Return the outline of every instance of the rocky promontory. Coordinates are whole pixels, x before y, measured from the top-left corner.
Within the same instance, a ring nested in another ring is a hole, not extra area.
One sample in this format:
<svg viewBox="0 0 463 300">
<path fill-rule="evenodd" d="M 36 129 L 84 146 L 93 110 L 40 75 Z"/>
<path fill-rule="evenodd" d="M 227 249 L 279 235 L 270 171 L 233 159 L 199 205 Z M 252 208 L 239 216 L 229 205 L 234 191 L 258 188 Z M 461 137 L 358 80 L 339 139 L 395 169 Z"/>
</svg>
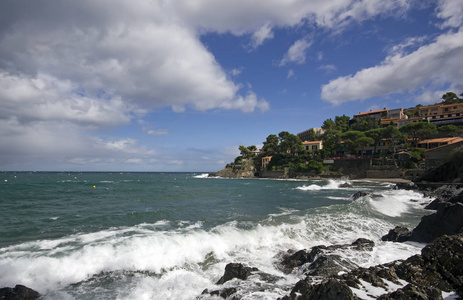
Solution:
<svg viewBox="0 0 463 300">
<path fill-rule="evenodd" d="M 234 178 L 255 178 L 256 169 L 254 164 L 252 160 L 248 159 L 244 159 L 237 163 L 233 163 L 229 164 L 223 169 L 215 173 L 209 174 L 210 177 Z"/>
</svg>

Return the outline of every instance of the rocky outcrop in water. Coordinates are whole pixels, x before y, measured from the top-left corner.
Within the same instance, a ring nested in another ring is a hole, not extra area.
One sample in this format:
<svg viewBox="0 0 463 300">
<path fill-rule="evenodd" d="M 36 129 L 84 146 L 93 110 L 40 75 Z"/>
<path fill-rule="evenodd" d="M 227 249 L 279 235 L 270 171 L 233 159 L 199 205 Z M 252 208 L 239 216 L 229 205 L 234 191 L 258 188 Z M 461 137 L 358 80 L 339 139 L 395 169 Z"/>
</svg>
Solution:
<svg viewBox="0 0 463 300">
<path fill-rule="evenodd" d="M 258 269 L 256 268 L 251 267 L 247 267 L 240 263 L 230 263 L 226 265 L 224 274 L 217 283 L 218 284 L 222 284 L 226 282 L 235 278 L 242 279 L 240 280 L 245 280 L 254 272 L 258 271 Z"/>
<path fill-rule="evenodd" d="M 347 273 L 340 275 L 335 274 L 325 277 L 321 283 L 316 284 L 313 277 L 309 275 L 295 285 L 289 296 L 284 297 L 285 300 L 324 299 L 358 299 L 348 287 L 359 290 L 365 289 L 365 283 L 384 290 L 384 295 L 377 295 L 378 299 L 386 300 L 391 299 L 442 299 L 442 291 L 456 291 L 461 297 L 463 293 L 463 234 L 449 236 L 442 236 L 423 248 L 421 255 L 415 255 L 404 261 L 399 261 L 367 268 L 356 268 Z M 397 285 L 404 285 L 400 280 L 407 281 L 406 285 L 392 292 L 387 292 L 390 288 L 388 281 Z M 324 294 L 318 294 L 321 290 Z"/>
<path fill-rule="evenodd" d="M 251 159 L 246 159 L 248 160 L 243 160 L 238 164 L 233 163 L 228 165 L 223 169 L 215 173 L 208 175 L 212 177 L 235 178 L 251 178 L 255 177 L 256 169 L 254 163 Z"/>
<path fill-rule="evenodd" d="M 407 241 L 411 234 L 411 232 L 408 228 L 400 226 L 397 226 L 393 229 L 392 229 L 385 235 L 381 238 L 382 241 L 386 241 L 401 242 Z"/>
<path fill-rule="evenodd" d="M 32 289 L 22 285 L 17 285 L 13 288 L 8 287 L 2 288 L 0 290 L 0 299 L 3 300 L 31 300 L 38 299 L 40 298 L 40 294 L 36 291 Z"/>
<path fill-rule="evenodd" d="M 344 259 L 335 253 L 337 252 L 350 249 L 351 250 L 371 251 L 374 246 L 374 242 L 367 239 L 359 238 L 351 244 L 324 246 L 325 245 L 316 246 L 310 249 L 310 251 L 300 250 L 296 252 L 290 251 L 282 255 L 282 261 L 278 267 L 285 273 L 291 273 L 296 268 L 304 266 L 304 274 L 312 276 L 320 276 L 325 277 L 337 274 L 343 271 L 348 271 L 358 267 L 351 262 Z"/>
</svg>

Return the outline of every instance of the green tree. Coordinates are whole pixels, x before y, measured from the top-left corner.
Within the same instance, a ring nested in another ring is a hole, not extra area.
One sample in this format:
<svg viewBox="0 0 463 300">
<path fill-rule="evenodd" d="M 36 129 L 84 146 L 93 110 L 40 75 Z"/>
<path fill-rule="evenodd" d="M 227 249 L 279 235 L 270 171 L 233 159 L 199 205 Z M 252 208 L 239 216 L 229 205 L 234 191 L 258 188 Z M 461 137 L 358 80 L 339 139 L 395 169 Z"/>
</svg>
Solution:
<svg viewBox="0 0 463 300">
<path fill-rule="evenodd" d="M 368 137 L 364 136 L 366 137 L 361 137 L 357 139 L 354 143 L 356 147 L 360 147 L 361 149 L 361 154 L 363 158 L 364 149 L 371 144 L 375 143 L 374 142 L 374 140 L 372 138 Z"/>
<path fill-rule="evenodd" d="M 278 153 L 279 139 L 277 135 L 273 134 L 271 134 L 265 139 L 267 140 L 263 142 L 263 146 L 262 150 L 265 154 L 266 155 L 272 156 L 277 154 Z"/>
<path fill-rule="evenodd" d="M 359 118 L 354 119 L 352 124 L 351 125 L 351 130 L 364 131 L 370 130 L 371 129 L 380 128 L 380 120 L 375 118 L 368 117 L 364 117 L 364 118 L 357 119 Z"/>
<path fill-rule="evenodd" d="M 456 125 L 446 125 L 438 127 L 437 129 L 440 137 L 452 137 L 459 136 L 463 134 L 463 129 L 460 127 L 454 126 Z"/>
<path fill-rule="evenodd" d="M 378 145 L 384 137 L 384 128 L 375 128 L 377 129 L 372 129 L 365 132 L 365 135 L 368 137 L 372 138 L 374 141 L 374 154 L 378 153 L 377 152 L 377 147 Z"/>
<path fill-rule="evenodd" d="M 250 154 L 250 152 L 248 148 L 242 145 L 239 146 L 240 154 L 241 156 L 247 158 Z"/>
<path fill-rule="evenodd" d="M 399 131 L 405 134 L 411 139 L 414 146 L 416 147 L 418 141 L 431 137 L 437 134 L 437 131 L 436 126 L 427 122 L 416 122 L 414 123 L 410 123 L 403 126 L 399 129 Z"/>
<path fill-rule="evenodd" d="M 341 134 L 341 138 L 344 143 L 344 145 L 351 154 L 355 154 L 355 149 L 354 151 L 355 145 L 355 141 L 361 137 L 364 137 L 365 135 L 363 132 L 359 131 L 350 130 Z"/>
<path fill-rule="evenodd" d="M 283 131 L 278 134 L 280 140 L 279 145 L 279 152 L 282 153 L 287 153 L 293 155 L 303 151 L 303 148 L 302 143 L 299 137 L 286 131 Z"/>
<path fill-rule="evenodd" d="M 349 130 L 349 125 L 350 117 L 348 116 L 342 115 L 344 116 L 336 116 L 335 119 L 335 125 L 336 129 L 342 132 L 345 132 Z"/>
<path fill-rule="evenodd" d="M 322 138 L 323 143 L 323 147 L 326 152 L 331 155 L 335 153 L 339 143 L 341 140 L 341 132 L 337 130 L 333 129 L 325 131 L 325 132 Z"/>
<path fill-rule="evenodd" d="M 332 131 L 336 129 L 336 125 L 334 121 L 330 118 L 328 119 L 326 119 L 323 123 L 322 127 L 321 128 L 326 131 Z"/>
<path fill-rule="evenodd" d="M 389 139 L 393 145 L 394 153 L 396 152 L 396 148 L 399 144 L 404 142 L 405 141 L 405 137 L 394 124 L 384 128 L 384 138 Z"/>
<path fill-rule="evenodd" d="M 316 141 L 317 139 L 317 137 L 314 129 L 313 128 L 309 130 L 309 136 L 308 141 Z"/>
<path fill-rule="evenodd" d="M 452 104 L 461 102 L 463 99 L 461 99 L 453 92 L 447 92 L 447 93 L 443 95 L 441 99 L 443 99 L 443 104 Z"/>
</svg>

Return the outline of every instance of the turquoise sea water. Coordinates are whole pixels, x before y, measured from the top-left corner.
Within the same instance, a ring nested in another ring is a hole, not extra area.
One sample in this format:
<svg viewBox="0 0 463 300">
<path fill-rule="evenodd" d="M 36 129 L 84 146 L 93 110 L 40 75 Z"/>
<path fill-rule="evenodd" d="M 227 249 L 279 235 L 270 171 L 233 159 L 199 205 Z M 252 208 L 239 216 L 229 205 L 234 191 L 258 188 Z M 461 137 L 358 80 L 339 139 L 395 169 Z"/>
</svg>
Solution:
<svg viewBox="0 0 463 300">
<path fill-rule="evenodd" d="M 420 245 L 381 242 L 379 238 L 396 225 L 414 227 L 425 212 L 422 205 L 430 200 L 415 192 L 391 190 L 392 185 L 386 183 L 350 182 L 351 187 L 340 188 L 341 181 L 304 181 L 206 178 L 205 174 L 185 173 L 19 173 L 0 173 L 0 203 L 3 211 L 0 220 L 0 287 L 24 284 L 37 290 L 48 299 L 187 299 L 209 299 L 200 293 L 205 289 L 217 289 L 214 283 L 220 278 L 227 262 L 241 262 L 284 279 L 270 285 L 262 285 L 260 291 L 243 285 L 238 294 L 244 299 L 275 299 L 288 293 L 301 274 L 283 275 L 275 265 L 280 253 L 289 249 L 303 249 L 322 244 L 350 243 L 361 236 L 376 241 L 374 252 L 345 254 L 362 267 L 407 257 L 420 251 Z M 374 195 L 351 202 L 350 196 L 360 190 L 374 191 Z"/>
</svg>

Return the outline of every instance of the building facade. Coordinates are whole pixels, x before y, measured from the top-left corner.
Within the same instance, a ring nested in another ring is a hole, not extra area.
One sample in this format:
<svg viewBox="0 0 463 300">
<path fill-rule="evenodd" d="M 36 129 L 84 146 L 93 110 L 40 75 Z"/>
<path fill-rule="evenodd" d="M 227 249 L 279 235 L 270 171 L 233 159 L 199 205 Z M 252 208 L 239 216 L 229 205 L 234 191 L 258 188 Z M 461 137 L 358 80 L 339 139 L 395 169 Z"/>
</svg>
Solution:
<svg viewBox="0 0 463 300">
<path fill-rule="evenodd" d="M 324 130 L 321 128 L 311 128 L 297 134 L 297 135 L 301 140 L 302 141 L 309 141 L 311 137 L 311 133 L 313 129 L 314 132 L 316 137 L 319 138 L 324 134 Z"/>
<path fill-rule="evenodd" d="M 320 139 L 319 141 L 306 141 L 302 142 L 303 147 L 306 152 L 310 152 L 312 151 L 319 150 L 323 149 L 323 143 Z"/>
<path fill-rule="evenodd" d="M 429 123 L 433 124 L 437 126 L 453 124 L 456 125 L 463 125 L 463 103 L 457 103 L 453 104 L 446 104 L 448 105 L 441 104 L 428 106 L 424 106 L 419 108 L 419 116 L 427 119 Z"/>
</svg>

